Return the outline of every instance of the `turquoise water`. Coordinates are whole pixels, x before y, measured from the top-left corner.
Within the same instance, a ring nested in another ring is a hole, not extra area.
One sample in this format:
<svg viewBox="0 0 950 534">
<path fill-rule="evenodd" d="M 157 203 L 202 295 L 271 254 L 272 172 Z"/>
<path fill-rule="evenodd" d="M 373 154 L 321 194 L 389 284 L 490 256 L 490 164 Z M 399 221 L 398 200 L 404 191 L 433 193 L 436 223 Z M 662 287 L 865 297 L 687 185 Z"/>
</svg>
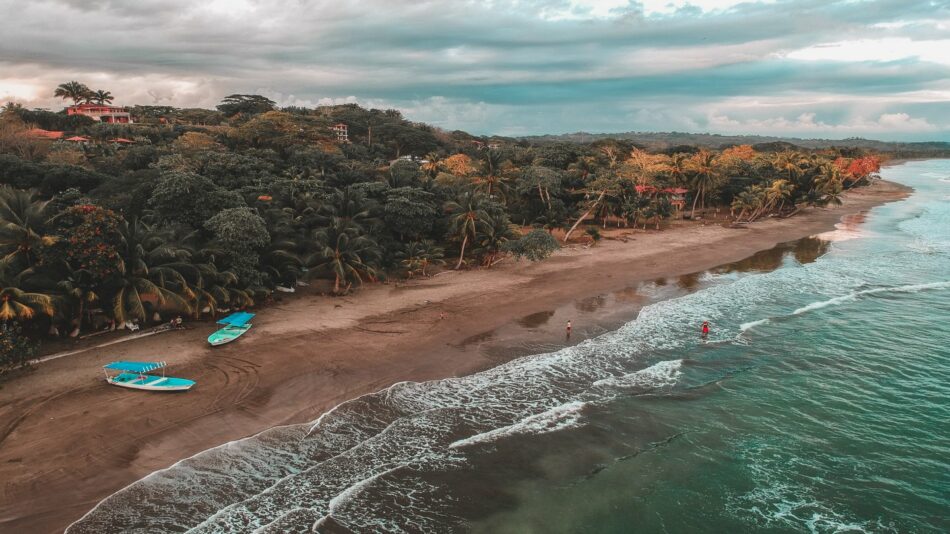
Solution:
<svg viewBox="0 0 950 534">
<path fill-rule="evenodd" d="M 648 305 L 625 326 L 573 347 L 518 359 L 476 375 L 423 383 L 403 383 L 343 404 L 311 424 L 277 428 L 206 452 L 150 476 L 103 501 L 68 532 L 289 532 L 308 531 L 401 532 L 950 532 L 950 220 L 950 161 L 913 162 L 884 170 L 884 176 L 917 189 L 909 199 L 874 209 L 856 237 L 824 244 L 811 239 L 778 249 L 778 267 L 765 273 L 720 269 L 701 275 L 696 292 Z M 714 325 L 708 341 L 699 340 L 698 324 L 704 318 Z M 639 289 L 646 297 L 669 294 L 659 283 Z"/>
</svg>

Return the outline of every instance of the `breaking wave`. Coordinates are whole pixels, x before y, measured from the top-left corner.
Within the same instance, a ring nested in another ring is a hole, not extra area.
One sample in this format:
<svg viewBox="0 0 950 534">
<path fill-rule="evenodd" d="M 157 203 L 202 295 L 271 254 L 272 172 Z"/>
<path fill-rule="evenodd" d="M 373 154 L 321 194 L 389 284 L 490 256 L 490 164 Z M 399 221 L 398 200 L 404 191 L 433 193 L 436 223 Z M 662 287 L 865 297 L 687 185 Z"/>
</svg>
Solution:
<svg viewBox="0 0 950 534">
<path fill-rule="evenodd" d="M 929 290 L 950 288 L 950 281 L 940 282 L 908 285 L 895 287 L 882 287 L 863 290 L 821 301 L 814 302 L 795 310 L 792 315 L 798 315 L 823 308 L 857 300 L 861 296 L 871 295 L 885 293 L 914 293 Z"/>
</svg>

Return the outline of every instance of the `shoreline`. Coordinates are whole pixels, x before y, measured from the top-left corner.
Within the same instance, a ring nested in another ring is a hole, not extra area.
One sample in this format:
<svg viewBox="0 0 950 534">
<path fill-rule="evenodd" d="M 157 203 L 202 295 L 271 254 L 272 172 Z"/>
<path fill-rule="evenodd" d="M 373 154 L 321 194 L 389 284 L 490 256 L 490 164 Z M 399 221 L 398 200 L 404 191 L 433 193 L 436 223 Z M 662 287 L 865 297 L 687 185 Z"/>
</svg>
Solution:
<svg viewBox="0 0 950 534">
<path fill-rule="evenodd" d="M 740 260 L 781 243 L 832 230 L 842 218 L 906 196 L 911 189 L 880 180 L 873 185 L 846 193 L 844 206 L 820 209 L 810 208 L 789 219 L 769 219 L 738 229 L 685 223 L 661 232 L 637 230 L 627 241 L 603 241 L 592 248 L 568 247 L 540 264 L 504 262 L 494 268 L 460 272 L 448 271 L 436 277 L 391 285 L 373 285 L 349 297 L 313 299 L 303 295 L 265 307 L 255 321 L 256 327 L 235 344 L 212 349 L 203 341 L 213 326 L 194 322 L 192 328 L 108 346 L 44 363 L 39 370 L 5 382 L 0 390 L 0 531 L 60 532 L 105 497 L 143 476 L 200 452 L 280 425 L 310 421 L 342 402 L 401 381 L 422 381 L 469 374 L 505 361 L 491 351 L 491 344 L 561 347 L 599 334 L 598 326 L 630 319 L 642 305 L 631 288 L 647 280 L 688 275 Z M 174 361 L 168 373 L 198 380 L 198 387 L 184 395 L 149 395 L 104 385 L 98 367 L 120 357 L 135 359 L 157 358 Z M 565 343 L 562 318 L 574 313 L 574 338 Z"/>
</svg>

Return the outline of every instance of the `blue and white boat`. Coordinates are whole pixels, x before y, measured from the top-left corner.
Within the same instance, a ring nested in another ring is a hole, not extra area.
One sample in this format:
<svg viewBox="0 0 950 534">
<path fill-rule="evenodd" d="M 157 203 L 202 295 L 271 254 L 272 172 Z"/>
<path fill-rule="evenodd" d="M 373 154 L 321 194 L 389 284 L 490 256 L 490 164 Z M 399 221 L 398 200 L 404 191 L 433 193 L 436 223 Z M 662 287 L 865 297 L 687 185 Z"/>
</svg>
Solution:
<svg viewBox="0 0 950 534">
<path fill-rule="evenodd" d="M 208 342 L 213 346 L 222 345 L 233 341 L 242 335 L 252 326 L 248 321 L 256 315 L 248 312 L 236 312 L 218 321 L 218 324 L 224 325 L 224 327 L 213 333 L 208 338 Z"/>
<path fill-rule="evenodd" d="M 103 366 L 107 382 L 113 385 L 134 389 L 153 391 L 185 391 L 195 385 L 195 381 L 184 379 L 164 376 L 165 361 L 152 362 L 116 361 Z M 161 376 L 146 374 L 157 369 L 162 369 Z M 117 374 L 110 374 L 109 370 L 118 372 Z"/>
</svg>

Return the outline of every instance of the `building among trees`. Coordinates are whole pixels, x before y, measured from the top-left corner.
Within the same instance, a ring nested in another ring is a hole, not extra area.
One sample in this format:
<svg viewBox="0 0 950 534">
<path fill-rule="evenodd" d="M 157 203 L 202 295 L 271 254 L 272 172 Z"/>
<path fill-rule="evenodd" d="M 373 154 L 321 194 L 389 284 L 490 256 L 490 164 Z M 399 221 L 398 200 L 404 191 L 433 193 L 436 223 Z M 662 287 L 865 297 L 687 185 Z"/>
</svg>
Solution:
<svg viewBox="0 0 950 534">
<path fill-rule="evenodd" d="M 92 103 L 85 103 L 69 106 L 66 109 L 68 115 L 81 115 L 89 117 L 97 121 L 105 123 L 121 123 L 125 124 L 132 123 L 131 115 L 126 108 L 114 106 Z"/>
<path fill-rule="evenodd" d="M 331 129 L 336 135 L 339 142 L 344 143 L 349 143 L 348 134 L 348 126 L 344 123 L 339 123 L 332 126 Z"/>
</svg>

